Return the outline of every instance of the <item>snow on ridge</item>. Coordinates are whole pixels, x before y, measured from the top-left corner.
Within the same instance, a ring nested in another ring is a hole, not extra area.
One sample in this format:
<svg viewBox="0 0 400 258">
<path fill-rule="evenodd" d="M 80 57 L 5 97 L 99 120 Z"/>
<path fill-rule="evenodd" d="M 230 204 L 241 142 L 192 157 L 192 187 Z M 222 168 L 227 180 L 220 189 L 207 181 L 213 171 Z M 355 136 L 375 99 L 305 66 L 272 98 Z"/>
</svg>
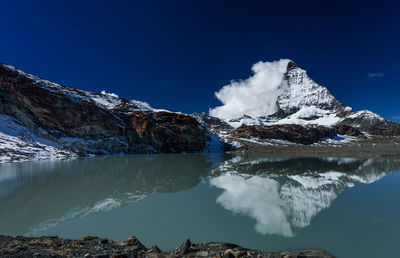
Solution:
<svg viewBox="0 0 400 258">
<path fill-rule="evenodd" d="M 0 64 L 3 67 L 9 70 L 14 71 L 28 78 L 38 85 L 38 86 L 58 95 L 61 94 L 75 103 L 87 102 L 91 102 L 102 108 L 109 110 L 111 110 L 121 103 L 121 99 L 117 94 L 113 93 L 108 93 L 103 90 L 99 93 L 90 92 L 65 86 L 59 84 L 39 77 L 25 72 L 13 66 L 6 64 Z M 139 107 L 139 110 L 158 112 L 163 111 L 168 112 L 172 112 L 164 109 L 155 109 L 151 107 L 148 103 L 135 100 L 131 100 L 130 102 L 135 105 Z M 181 113 L 179 112 L 173 112 L 176 113 Z"/>
<path fill-rule="evenodd" d="M 131 100 L 131 104 L 132 103 L 137 106 L 142 110 L 145 110 L 155 112 L 165 112 L 179 114 L 184 114 L 184 113 L 177 111 L 172 111 L 165 109 L 157 109 L 152 107 L 146 102 L 135 100 Z"/>
<path fill-rule="evenodd" d="M 118 98 L 120 97 L 116 94 L 114 93 L 106 93 L 104 90 L 102 91 L 101 92 L 102 95 L 107 95 L 111 97 Z"/>
<path fill-rule="evenodd" d="M 377 114 L 372 112 L 368 110 L 363 110 L 356 112 L 347 117 L 353 119 L 362 118 L 373 119 L 377 119 L 381 121 L 384 121 L 385 119 Z"/>
<path fill-rule="evenodd" d="M 235 128 L 239 127 L 242 125 L 263 125 L 267 126 L 272 125 L 293 124 L 304 125 L 312 125 L 331 126 L 340 123 L 343 119 L 335 113 L 331 111 L 322 109 L 315 106 L 303 106 L 300 110 L 284 118 L 280 119 L 270 119 L 267 117 L 255 117 L 245 116 L 239 119 L 229 120 L 226 122 Z"/>
<path fill-rule="evenodd" d="M 268 126 L 272 125 L 295 124 L 306 126 L 307 125 L 312 125 L 325 126 L 329 127 L 334 125 L 339 124 L 344 120 L 349 118 L 352 119 L 361 119 L 385 121 L 385 119 L 377 114 L 372 112 L 368 110 L 364 110 L 356 112 L 354 112 L 350 115 L 344 117 L 340 116 L 334 111 L 322 109 L 312 105 L 310 106 L 304 106 L 296 112 L 284 118 L 280 119 L 271 119 L 268 117 L 258 117 L 244 116 L 238 119 L 234 119 L 226 121 L 228 124 L 235 128 L 239 127 L 242 125 L 263 125 Z M 346 106 L 344 109 L 345 112 L 351 112 L 351 107 Z"/>
<path fill-rule="evenodd" d="M 314 106 L 304 106 L 297 112 L 287 117 L 276 122 L 270 123 L 271 124 L 291 124 L 310 125 L 314 125 L 331 126 L 340 122 L 342 119 L 335 114 L 330 111 L 325 110 L 318 108 Z M 308 119 L 314 117 L 316 119 Z"/>
</svg>

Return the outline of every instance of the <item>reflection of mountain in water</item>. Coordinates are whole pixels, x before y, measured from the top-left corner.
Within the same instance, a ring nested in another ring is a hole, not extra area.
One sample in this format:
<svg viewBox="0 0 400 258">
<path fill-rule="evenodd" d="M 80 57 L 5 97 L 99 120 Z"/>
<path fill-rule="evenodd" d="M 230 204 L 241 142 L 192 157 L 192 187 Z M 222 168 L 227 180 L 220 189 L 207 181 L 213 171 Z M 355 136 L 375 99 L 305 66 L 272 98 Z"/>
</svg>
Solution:
<svg viewBox="0 0 400 258">
<path fill-rule="evenodd" d="M 306 227 L 317 213 L 330 206 L 339 193 L 352 186 L 355 182 L 372 183 L 388 173 L 400 169 L 400 160 L 390 159 L 329 159 L 307 158 L 269 158 L 255 156 L 244 158 L 238 156 L 222 162 L 223 156 L 219 155 L 183 154 L 167 155 L 144 155 L 118 156 L 60 161 L 49 161 L 0 164 L 0 234 L 19 234 L 34 233 L 53 226 L 61 222 L 93 213 L 105 211 L 131 203 L 153 193 L 170 193 L 192 188 L 203 180 L 209 180 L 212 185 L 224 190 L 217 200 L 225 209 L 251 217 L 256 220 L 255 229 L 262 234 L 275 234 L 292 237 L 299 229 Z"/>
<path fill-rule="evenodd" d="M 262 234 L 276 234 L 288 237 L 293 236 L 296 231 L 309 225 L 313 217 L 324 209 L 328 208 L 340 193 L 350 187 L 354 186 L 355 182 L 371 183 L 381 178 L 386 174 L 400 169 L 400 160 L 390 159 L 341 159 L 327 158 L 323 159 L 315 158 L 269 158 L 253 157 L 243 158 L 237 157 L 221 164 L 219 168 L 215 169 L 211 180 L 211 184 L 224 190 L 217 200 L 225 209 L 254 218 L 256 222 L 255 229 Z"/>
<path fill-rule="evenodd" d="M 104 211 L 127 204 L 156 192 L 160 193 L 175 192 L 194 187 L 207 176 L 211 168 L 217 166 L 221 159 L 220 155 L 183 154 L 171 155 L 162 155 L 147 155 L 115 156 L 100 158 L 59 161 L 49 161 L 0 164 L 0 222 L 1 234 L 23 234 L 27 232 L 48 228 L 62 221 L 86 215 L 91 213 Z"/>
</svg>

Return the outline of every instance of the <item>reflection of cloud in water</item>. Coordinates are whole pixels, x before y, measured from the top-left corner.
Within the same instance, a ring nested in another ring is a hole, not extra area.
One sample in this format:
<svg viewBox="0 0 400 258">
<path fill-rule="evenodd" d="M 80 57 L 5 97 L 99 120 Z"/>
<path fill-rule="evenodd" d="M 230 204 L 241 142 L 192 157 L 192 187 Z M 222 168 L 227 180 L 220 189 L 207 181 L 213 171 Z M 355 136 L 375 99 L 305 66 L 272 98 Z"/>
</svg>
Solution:
<svg viewBox="0 0 400 258">
<path fill-rule="evenodd" d="M 299 230 L 309 225 L 313 217 L 323 210 L 329 207 L 341 192 L 353 186 L 356 182 L 365 183 L 372 183 L 385 176 L 385 174 L 398 168 L 400 163 L 395 160 L 386 160 L 332 159 L 323 159 L 305 160 L 295 164 L 306 164 L 310 166 L 304 166 L 303 171 L 299 168 L 297 173 L 293 174 L 280 172 L 276 173 L 264 169 L 268 168 L 279 169 L 277 165 L 280 161 L 264 159 L 250 160 L 235 159 L 223 163 L 215 172 L 221 174 L 209 180 L 211 184 L 225 191 L 217 198 L 217 202 L 226 209 L 236 213 L 246 215 L 256 220 L 255 230 L 262 234 L 276 234 L 288 237 L 292 236 Z M 257 175 L 247 174 L 252 171 L 257 171 Z"/>
<path fill-rule="evenodd" d="M 253 218 L 257 221 L 255 229 L 262 234 L 277 234 L 285 236 L 292 236 L 293 234 L 289 223 L 286 216 L 289 212 L 289 208 L 285 202 L 280 197 L 278 193 L 279 183 L 274 180 L 257 176 L 246 178 L 239 175 L 229 174 L 225 174 L 210 181 L 212 185 L 226 190 L 218 197 L 217 202 L 223 206 L 223 207 L 236 213 L 247 215 Z"/>
</svg>

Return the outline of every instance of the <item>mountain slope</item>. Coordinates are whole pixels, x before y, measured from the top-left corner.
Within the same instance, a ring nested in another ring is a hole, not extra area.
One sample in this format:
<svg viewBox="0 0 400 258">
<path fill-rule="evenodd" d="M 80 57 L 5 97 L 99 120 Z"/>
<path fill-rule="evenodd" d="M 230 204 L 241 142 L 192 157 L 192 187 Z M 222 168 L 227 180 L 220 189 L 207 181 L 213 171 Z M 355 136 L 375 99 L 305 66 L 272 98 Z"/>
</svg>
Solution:
<svg viewBox="0 0 400 258">
<path fill-rule="evenodd" d="M 52 143 L 55 152 L 61 149 L 64 153 L 93 154 L 134 153 L 171 153 L 208 151 L 211 145 L 218 148 L 218 139 L 212 137 L 209 131 L 203 127 L 192 117 L 179 113 L 153 109 L 147 104 L 139 101 L 123 99 L 114 94 L 103 93 L 99 94 L 63 86 L 26 73 L 10 65 L 0 64 L 0 113 L 4 119 L 11 120 L 20 128 L 19 132 L 14 131 L 12 137 L 18 137 L 20 146 L 24 147 L 29 143 L 39 143 L 35 139 L 44 139 Z M 16 161 L 24 158 L 16 156 L 18 149 L 8 148 L 8 153 L 1 156 L 15 157 Z M 24 156 L 34 156 L 37 151 L 33 149 Z M 5 141 L 9 135 L 3 132 L 0 140 Z M 47 154 L 46 147 L 42 146 Z"/>
</svg>

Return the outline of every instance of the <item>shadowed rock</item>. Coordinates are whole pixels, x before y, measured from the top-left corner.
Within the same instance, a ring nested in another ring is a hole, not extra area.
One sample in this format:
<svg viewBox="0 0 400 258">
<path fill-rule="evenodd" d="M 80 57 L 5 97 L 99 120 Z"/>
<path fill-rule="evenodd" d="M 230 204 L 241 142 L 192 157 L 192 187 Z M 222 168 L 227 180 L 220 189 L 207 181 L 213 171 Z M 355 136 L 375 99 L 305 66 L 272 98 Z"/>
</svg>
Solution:
<svg viewBox="0 0 400 258">
<path fill-rule="evenodd" d="M 306 127 L 299 125 L 292 124 L 294 125 L 284 125 L 262 126 L 242 126 L 236 129 L 232 133 L 232 137 L 243 138 L 247 138 L 256 137 L 260 139 L 280 139 L 285 140 L 296 143 L 305 144 L 310 144 L 318 142 L 321 138 L 332 138 L 336 136 L 336 131 L 331 128 L 319 126 L 308 126 Z"/>
</svg>

